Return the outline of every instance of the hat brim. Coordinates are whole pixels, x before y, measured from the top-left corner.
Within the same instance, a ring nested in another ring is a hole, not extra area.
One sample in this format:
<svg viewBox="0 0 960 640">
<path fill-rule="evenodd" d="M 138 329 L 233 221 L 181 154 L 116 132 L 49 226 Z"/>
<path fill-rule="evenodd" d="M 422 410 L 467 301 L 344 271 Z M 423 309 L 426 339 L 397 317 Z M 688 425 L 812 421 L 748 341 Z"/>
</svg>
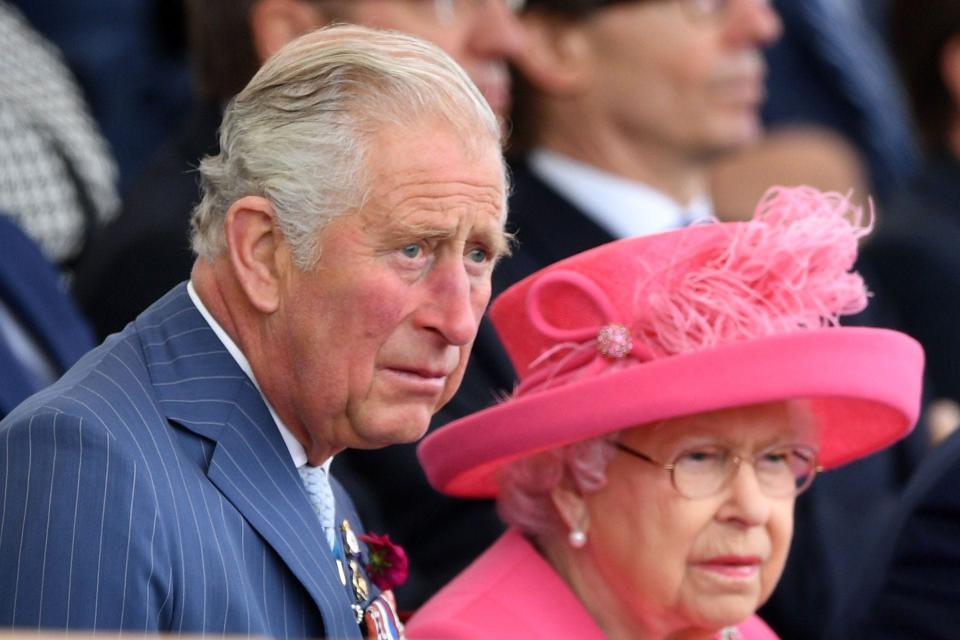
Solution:
<svg viewBox="0 0 960 640">
<path fill-rule="evenodd" d="M 426 437 L 417 451 L 431 485 L 445 494 L 464 497 L 495 497 L 499 491 L 496 474 L 506 463 L 523 456 L 611 432 L 668 419 L 734 407 L 795 399 L 808 399 L 820 432 L 820 462 L 826 468 L 836 467 L 885 447 L 909 433 L 918 417 L 924 356 L 921 346 L 909 336 L 891 330 L 867 328 L 829 328 L 765 337 L 691 353 L 662 358 L 510 400 L 455 421 Z"/>
</svg>

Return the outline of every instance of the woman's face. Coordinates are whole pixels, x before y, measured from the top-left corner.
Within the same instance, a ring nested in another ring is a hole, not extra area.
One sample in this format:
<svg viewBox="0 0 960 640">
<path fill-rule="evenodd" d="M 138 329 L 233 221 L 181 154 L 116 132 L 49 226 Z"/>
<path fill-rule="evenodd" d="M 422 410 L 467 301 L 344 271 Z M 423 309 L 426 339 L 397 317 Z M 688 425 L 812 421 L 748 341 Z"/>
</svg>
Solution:
<svg viewBox="0 0 960 640">
<path fill-rule="evenodd" d="M 608 483 L 601 491 L 586 495 L 588 545 L 583 551 L 619 608 L 639 626 L 664 632 L 686 628 L 719 629 L 745 620 L 768 598 L 782 573 L 792 533 L 794 496 L 770 498 L 761 490 L 751 464 L 741 462 L 732 479 L 715 495 L 694 499 L 686 498 L 672 486 L 670 471 L 618 451 L 607 468 Z M 813 443 L 811 430 L 798 406 L 779 403 L 727 410 L 671 420 L 654 427 L 640 427 L 622 432 L 618 441 L 662 463 L 672 462 L 681 452 L 707 445 L 723 446 L 747 458 L 775 444 Z"/>
</svg>

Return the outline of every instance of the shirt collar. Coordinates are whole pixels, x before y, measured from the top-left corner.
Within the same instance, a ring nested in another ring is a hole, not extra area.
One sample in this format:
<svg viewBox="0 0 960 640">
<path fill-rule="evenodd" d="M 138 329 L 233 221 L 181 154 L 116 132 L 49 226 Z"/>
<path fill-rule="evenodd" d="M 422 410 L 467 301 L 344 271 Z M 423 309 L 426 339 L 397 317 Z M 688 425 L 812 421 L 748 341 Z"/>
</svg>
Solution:
<svg viewBox="0 0 960 640">
<path fill-rule="evenodd" d="M 189 297 L 205 320 L 241 369 L 249 378 L 261 396 L 271 415 L 288 449 L 295 466 L 299 468 L 307 464 L 307 456 L 303 446 L 289 430 L 276 412 L 272 405 L 264 395 L 254 375 L 249 362 L 237 345 L 207 309 L 198 295 L 191 280 L 186 285 Z M 321 465 L 329 474 L 329 468 L 332 461 L 332 455 Z"/>
<path fill-rule="evenodd" d="M 530 153 L 529 164 L 533 172 L 576 206 L 588 217 L 616 238 L 638 237 L 689 225 L 694 222 L 713 219 L 712 205 L 706 194 L 699 195 L 684 206 L 666 195 L 644 184 L 615 175 L 549 150 L 540 148 Z"/>
</svg>

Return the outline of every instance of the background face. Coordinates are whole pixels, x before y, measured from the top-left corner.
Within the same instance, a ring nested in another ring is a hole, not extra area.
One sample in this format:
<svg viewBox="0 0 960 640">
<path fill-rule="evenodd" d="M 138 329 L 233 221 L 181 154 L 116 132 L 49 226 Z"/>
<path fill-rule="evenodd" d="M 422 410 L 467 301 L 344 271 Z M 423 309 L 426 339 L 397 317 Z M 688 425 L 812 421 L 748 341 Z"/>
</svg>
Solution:
<svg viewBox="0 0 960 640">
<path fill-rule="evenodd" d="M 617 3 L 588 17 L 581 23 L 593 69 L 592 98 L 594 111 L 612 128 L 653 152 L 707 157 L 754 140 L 761 131 L 759 108 L 764 95 L 764 63 L 759 50 L 779 36 L 779 21 L 765 0 L 732 0 L 723 15 L 696 17 L 683 0 Z"/>
<path fill-rule="evenodd" d="M 372 188 L 364 207 L 335 219 L 321 233 L 321 254 L 318 264 L 309 271 L 290 270 L 274 332 L 290 369 L 283 400 L 307 431 L 317 438 L 332 438 L 336 445 L 365 448 L 416 440 L 426 431 L 432 413 L 448 400 L 459 385 L 470 348 L 489 297 L 493 262 L 504 244 L 504 176 L 498 142 L 481 133 L 469 145 L 442 122 L 430 120 L 415 126 L 381 128 L 368 153 Z"/>
<path fill-rule="evenodd" d="M 761 492 L 749 464 L 742 463 L 735 479 L 717 495 L 694 500 L 683 497 L 673 488 L 668 470 L 619 453 L 608 466 L 608 485 L 599 492 L 586 496 L 589 516 L 589 557 L 624 611 L 632 612 L 645 624 L 665 631 L 689 628 L 717 629 L 740 622 L 751 615 L 770 595 L 784 567 L 792 531 L 794 498 L 770 498 Z M 722 411 L 668 421 L 656 427 L 640 427 L 624 432 L 620 439 L 624 444 L 667 463 L 688 447 L 716 441 L 741 452 L 755 452 L 776 443 L 805 442 L 806 431 L 784 403 Z"/>
<path fill-rule="evenodd" d="M 496 114 L 502 118 L 508 113 L 510 104 L 510 80 L 507 61 L 519 52 L 522 45 L 522 34 L 517 20 L 505 0 L 458 0 L 449 4 L 459 9 L 451 12 L 437 11 L 433 0 L 350 0 L 343 4 L 344 19 L 367 26 L 397 30 L 423 38 L 439 46 L 460 64 L 478 87 Z"/>
</svg>

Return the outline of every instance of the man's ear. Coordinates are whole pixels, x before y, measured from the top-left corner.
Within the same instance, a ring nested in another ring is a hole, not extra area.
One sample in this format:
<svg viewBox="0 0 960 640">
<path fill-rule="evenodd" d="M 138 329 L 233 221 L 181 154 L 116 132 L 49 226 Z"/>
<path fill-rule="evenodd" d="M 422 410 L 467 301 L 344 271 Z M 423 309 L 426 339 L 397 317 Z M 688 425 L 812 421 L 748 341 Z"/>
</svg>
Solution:
<svg viewBox="0 0 960 640">
<path fill-rule="evenodd" d="M 528 82 L 544 93 L 560 96 L 578 93 L 585 87 L 590 74 L 588 50 L 589 46 L 585 35 L 579 27 L 541 13 L 534 12 L 524 17 L 522 22 L 525 33 L 525 46 L 515 63 Z"/>
<path fill-rule="evenodd" d="M 589 527 L 589 514 L 585 500 L 581 492 L 565 478 L 560 484 L 551 491 L 551 500 L 557 512 L 569 531 L 579 530 L 586 533 Z"/>
<path fill-rule="evenodd" d="M 251 10 L 249 21 L 255 50 L 261 63 L 265 61 L 278 50 L 297 37 L 323 25 L 327 22 L 323 13 L 314 3 L 304 0 L 258 0 Z"/>
<path fill-rule="evenodd" d="M 282 274 L 289 256 L 285 243 L 275 223 L 275 215 L 272 205 L 265 198 L 257 196 L 246 196 L 233 203 L 227 212 L 224 224 L 229 262 L 239 285 L 253 307 L 264 313 L 272 313 L 278 309 L 282 285 Z"/>
</svg>

